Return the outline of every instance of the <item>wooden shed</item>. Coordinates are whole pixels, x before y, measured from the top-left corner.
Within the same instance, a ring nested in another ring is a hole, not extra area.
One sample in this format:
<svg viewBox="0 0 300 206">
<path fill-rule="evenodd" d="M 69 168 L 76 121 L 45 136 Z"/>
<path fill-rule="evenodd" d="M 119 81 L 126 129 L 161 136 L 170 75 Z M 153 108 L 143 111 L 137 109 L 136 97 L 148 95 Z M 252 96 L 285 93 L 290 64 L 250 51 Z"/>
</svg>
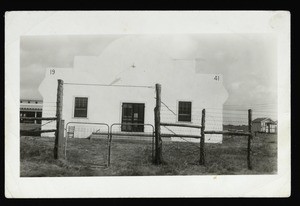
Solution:
<svg viewBox="0 0 300 206">
<path fill-rule="evenodd" d="M 273 119 L 267 118 L 255 118 L 252 123 L 253 127 L 253 131 L 255 132 L 268 133 L 277 133 L 277 122 L 272 120 Z"/>
</svg>

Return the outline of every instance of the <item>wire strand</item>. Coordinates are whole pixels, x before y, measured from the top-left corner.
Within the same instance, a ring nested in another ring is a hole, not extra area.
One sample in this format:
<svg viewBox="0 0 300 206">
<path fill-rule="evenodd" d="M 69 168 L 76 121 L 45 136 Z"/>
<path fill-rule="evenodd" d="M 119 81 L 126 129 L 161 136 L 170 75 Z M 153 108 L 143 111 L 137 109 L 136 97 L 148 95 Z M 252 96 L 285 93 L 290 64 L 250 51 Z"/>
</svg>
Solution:
<svg viewBox="0 0 300 206">
<path fill-rule="evenodd" d="M 153 89 L 156 87 L 152 86 L 148 86 L 134 85 L 116 85 L 100 84 L 91 84 L 75 83 L 63 83 L 66 85 L 77 85 L 92 86 L 96 86 L 111 87 L 129 87 L 144 88 L 149 88 Z"/>
</svg>

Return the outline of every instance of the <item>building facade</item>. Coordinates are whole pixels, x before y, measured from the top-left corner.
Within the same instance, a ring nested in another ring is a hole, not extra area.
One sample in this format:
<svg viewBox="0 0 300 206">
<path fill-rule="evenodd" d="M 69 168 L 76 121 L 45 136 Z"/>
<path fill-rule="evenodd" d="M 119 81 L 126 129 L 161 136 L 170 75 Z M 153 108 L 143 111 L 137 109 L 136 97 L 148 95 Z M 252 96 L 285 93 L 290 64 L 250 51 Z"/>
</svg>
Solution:
<svg viewBox="0 0 300 206">
<path fill-rule="evenodd" d="M 155 84 L 159 83 L 162 87 L 161 95 L 162 101 L 161 121 L 163 122 L 192 124 L 201 125 L 201 110 L 205 108 L 209 113 L 209 109 L 218 110 L 221 118 L 215 121 L 214 129 L 222 130 L 222 111 L 223 105 L 227 98 L 228 94 L 223 85 L 223 77 L 219 74 L 203 74 L 195 69 L 195 61 L 175 60 L 166 55 L 155 50 L 149 39 L 141 37 L 125 37 L 111 43 L 99 56 L 94 56 L 90 57 L 82 56 L 75 57 L 73 67 L 71 68 L 47 68 L 45 78 L 39 88 L 45 102 L 56 102 L 57 80 L 61 78 L 64 82 L 63 95 L 63 118 L 66 124 L 70 122 L 102 122 L 110 125 L 114 123 L 141 123 L 154 125 L 155 89 Z M 147 132 L 145 126 L 123 126 L 120 131 L 129 132 Z M 206 142 L 222 142 L 222 135 L 207 135 Z M 199 130 L 194 131 L 174 131 L 178 134 L 195 134 L 199 135 Z M 166 133 L 170 133 L 170 128 L 162 128 L 162 132 Z M 55 113 L 51 114 L 43 113 L 43 117 L 48 116 L 55 116 Z M 75 137 L 85 137 L 89 134 L 77 135 L 75 131 Z M 48 129 L 52 126 L 47 124 L 44 129 Z"/>
<path fill-rule="evenodd" d="M 277 133 L 277 122 L 276 122 L 269 118 L 258 118 L 254 120 L 253 120 L 252 124 L 253 130 L 254 132 L 269 133 Z"/>
<path fill-rule="evenodd" d="M 41 120 L 25 120 L 21 118 L 23 117 L 42 117 L 42 115 L 43 101 L 41 100 L 23 99 L 20 99 L 20 130 L 39 130 L 41 127 Z M 39 134 L 27 132 L 26 131 L 27 135 L 39 135 Z"/>
</svg>

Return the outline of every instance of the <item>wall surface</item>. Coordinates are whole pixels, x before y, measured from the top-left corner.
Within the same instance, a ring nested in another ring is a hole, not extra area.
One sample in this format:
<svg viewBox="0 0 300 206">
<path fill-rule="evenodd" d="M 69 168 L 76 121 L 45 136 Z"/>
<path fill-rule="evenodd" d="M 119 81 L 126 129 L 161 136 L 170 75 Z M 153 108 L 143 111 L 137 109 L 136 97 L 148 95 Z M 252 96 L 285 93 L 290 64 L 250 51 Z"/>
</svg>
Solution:
<svg viewBox="0 0 300 206">
<path fill-rule="evenodd" d="M 79 122 L 103 122 L 109 124 L 121 122 L 121 108 L 122 102 L 145 103 L 145 123 L 154 124 L 155 91 L 154 87 L 156 83 L 161 84 L 162 88 L 161 94 L 163 103 L 169 107 L 162 105 L 161 122 L 177 122 L 178 101 L 192 101 L 192 124 L 201 125 L 201 111 L 204 107 L 209 114 L 210 110 L 214 112 L 218 111 L 220 119 L 214 120 L 214 125 L 207 125 L 207 130 L 222 130 L 222 112 L 223 104 L 226 100 L 228 95 L 223 85 L 222 75 L 218 74 L 201 74 L 196 72 L 193 61 L 178 61 L 173 59 L 161 52 L 156 50 L 155 43 L 148 38 L 136 36 L 128 36 L 115 41 L 108 46 L 98 57 L 84 57 L 80 56 L 75 58 L 73 68 L 47 68 L 45 78 L 39 88 L 39 90 L 43 97 L 44 102 L 56 102 L 57 79 L 64 79 L 63 117 L 66 123 L 74 121 Z M 74 118 L 74 97 L 88 97 L 88 118 Z M 66 83 L 118 85 L 152 86 L 152 88 L 144 87 L 114 87 L 78 85 L 70 85 Z M 206 142 L 222 142 L 222 135 L 206 135 Z M 178 134 L 182 133 L 193 134 L 200 134 L 199 130 L 173 130 Z M 55 116 L 55 112 L 50 113 L 45 111 L 42 116 Z M 47 124 L 43 129 L 53 128 L 54 124 Z M 170 131 L 163 128 L 161 132 L 170 133 Z M 55 69 L 55 74 L 50 73 L 50 69 Z M 216 75 L 220 78 L 215 80 Z"/>
<path fill-rule="evenodd" d="M 259 122 L 255 122 L 252 124 L 252 128 L 254 132 L 257 132 L 258 130 L 258 132 L 262 131 L 262 124 Z"/>
</svg>

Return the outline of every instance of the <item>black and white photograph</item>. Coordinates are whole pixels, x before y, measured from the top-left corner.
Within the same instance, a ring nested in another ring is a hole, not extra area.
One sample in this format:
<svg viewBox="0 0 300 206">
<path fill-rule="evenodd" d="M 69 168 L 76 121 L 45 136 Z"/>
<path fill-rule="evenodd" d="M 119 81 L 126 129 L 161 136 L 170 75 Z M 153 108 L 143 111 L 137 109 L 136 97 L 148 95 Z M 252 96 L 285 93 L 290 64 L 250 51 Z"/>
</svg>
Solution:
<svg viewBox="0 0 300 206">
<path fill-rule="evenodd" d="M 17 169 L 11 174 L 7 174 L 11 167 L 6 165 L 6 178 L 10 178 L 14 175 L 29 186 L 31 179 L 35 185 L 41 180 L 46 185 L 59 184 L 70 180 L 79 187 L 92 182 L 92 178 L 106 183 L 95 187 L 103 189 L 121 187 L 125 180 L 134 185 L 144 180 L 151 185 L 156 181 L 166 182 L 162 188 L 182 185 L 190 189 L 200 187 L 198 192 L 191 192 L 192 196 L 260 196 L 252 181 L 276 181 L 277 177 L 285 182 L 286 186 L 271 193 L 262 186 L 257 186 L 269 196 L 288 196 L 289 159 L 289 112 L 289 95 L 287 91 L 289 76 L 289 38 L 289 13 L 282 11 L 277 13 L 259 12 L 255 19 L 269 20 L 267 28 L 263 21 L 256 27 L 249 28 L 247 20 L 256 14 L 249 12 L 152 12 L 127 12 L 86 12 L 86 19 L 79 21 L 78 28 L 73 23 L 67 27 L 65 18 L 78 20 L 85 12 L 58 12 L 37 14 L 43 21 L 34 20 L 36 12 L 12 13 L 6 23 L 22 22 L 21 17 L 27 14 L 32 23 L 21 31 L 6 27 L 6 31 L 14 32 L 18 36 L 6 39 L 6 58 L 17 57 L 17 62 L 8 61 L 14 72 L 10 71 L 6 86 L 13 93 L 7 101 L 13 102 L 14 110 L 7 108 L 18 126 L 11 134 L 12 138 L 4 145 L 17 153 L 12 157 L 10 151 L 6 160 L 11 159 Z M 239 191 L 228 186 L 231 178 L 232 182 L 246 182 Z M 197 180 L 211 184 L 211 193 L 199 191 L 205 190 Z M 143 196 L 143 192 L 134 193 L 139 187 L 119 196 Z M 189 196 L 188 192 L 168 190 L 172 196 Z M 17 191 L 10 190 L 10 197 L 21 197 L 25 194 Z M 232 188 L 226 192 L 220 190 L 213 194 L 213 187 Z M 79 190 L 74 193 L 69 190 L 66 197 L 81 196 Z M 195 26 L 202 19 L 198 29 L 192 30 L 187 21 Z M 29 192 L 30 197 L 43 197 L 45 193 L 34 194 Z M 109 196 L 95 192 L 81 195 Z M 149 196 L 159 196 L 156 191 L 150 191 Z M 187 186 L 191 181 L 196 179 L 191 188 Z M 12 80 L 16 81 L 14 87 L 9 87 Z M 96 25 L 106 25 L 95 30 Z M 177 30 L 175 24 L 183 29 Z M 166 19 L 158 21 L 164 15 Z M 110 18 L 113 24 L 108 24 Z"/>
</svg>

